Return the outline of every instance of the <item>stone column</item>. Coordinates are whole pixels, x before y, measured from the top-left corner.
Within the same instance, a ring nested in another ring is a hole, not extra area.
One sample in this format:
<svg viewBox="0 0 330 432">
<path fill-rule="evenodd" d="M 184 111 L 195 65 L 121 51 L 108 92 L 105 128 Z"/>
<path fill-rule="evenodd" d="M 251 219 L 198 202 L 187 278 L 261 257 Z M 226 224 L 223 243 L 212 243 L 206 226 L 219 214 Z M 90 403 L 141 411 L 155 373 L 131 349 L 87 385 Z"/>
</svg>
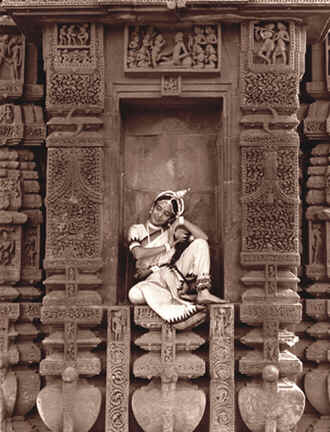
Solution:
<svg viewBox="0 0 330 432">
<path fill-rule="evenodd" d="M 25 418 L 35 405 L 35 400 L 40 387 L 40 379 L 36 369 L 41 356 L 39 345 L 33 341 L 40 331 L 32 321 L 40 316 L 40 289 L 38 285 L 41 279 L 40 260 L 40 226 L 43 221 L 41 210 L 41 199 L 38 168 L 34 157 L 46 137 L 42 108 L 33 103 L 43 97 L 42 88 L 36 84 L 36 56 L 36 46 L 26 42 L 25 37 L 7 15 L 1 17 L 0 28 L 0 164 L 0 397 L 0 431 L 20 429 Z M 29 432 L 32 426 L 29 418 L 24 423 L 25 430 Z"/>
<path fill-rule="evenodd" d="M 306 315 L 314 322 L 306 322 L 306 341 L 308 346 L 305 352 L 306 360 L 312 362 L 304 378 L 305 391 L 309 402 L 320 416 L 311 415 L 309 419 L 314 425 L 312 429 L 316 432 L 322 432 L 330 428 L 330 401 L 328 392 L 329 374 L 329 302 L 330 260 L 330 191 L 329 185 L 330 161 L 330 151 L 329 88 L 328 84 L 329 72 L 327 63 L 329 56 L 329 42 L 328 37 L 326 41 L 318 44 L 318 51 L 313 45 L 312 58 L 315 66 L 312 72 L 312 81 L 307 85 L 308 92 L 317 100 L 309 106 L 307 115 L 304 121 L 304 130 L 308 152 L 308 165 L 306 183 L 306 202 L 305 221 L 307 226 L 306 245 L 306 266 L 307 286 L 305 290 L 310 298 L 306 298 Z"/>
<path fill-rule="evenodd" d="M 103 149 L 104 69 L 103 26 L 89 22 L 69 22 L 60 24 L 51 24 L 43 30 L 44 47 L 43 51 L 47 85 L 46 92 L 46 108 L 49 117 L 47 143 L 48 149 L 46 215 L 47 220 L 45 261 L 47 294 L 43 300 L 41 319 L 44 324 L 50 324 L 51 333 L 44 341 L 46 356 L 40 366 L 40 373 L 46 377 L 55 376 L 55 381 L 46 379 L 47 384 L 38 395 L 38 410 L 43 421 L 52 431 L 63 426 L 63 432 L 77 430 L 89 430 L 97 420 L 101 405 L 101 391 L 79 377 L 98 375 L 101 371 L 101 362 L 97 355 L 89 352 L 101 342 L 90 329 L 100 324 L 102 319 L 101 296 L 95 291 L 102 283 L 98 273 L 102 266 Z M 85 412 L 84 416 L 75 415 L 78 411 Z"/>
<path fill-rule="evenodd" d="M 299 137 L 295 130 L 297 123 L 299 81 L 303 73 L 305 38 L 304 30 L 298 24 L 285 20 L 270 19 L 266 21 L 251 21 L 243 23 L 241 29 L 241 80 L 240 84 L 242 119 L 241 143 L 242 215 L 242 237 L 241 264 L 247 270 L 241 280 L 247 288 L 242 297 L 243 301 L 240 312 L 241 322 L 262 327 L 247 334 L 241 341 L 255 349 L 239 361 L 240 373 L 255 377 L 262 375 L 263 383 L 248 386 L 239 391 L 239 406 L 242 419 L 251 431 L 258 430 L 275 431 L 285 425 L 290 429 L 296 425 L 303 413 L 305 400 L 304 394 L 293 381 L 286 381 L 286 386 L 280 377 L 293 376 L 302 371 L 302 365 L 298 358 L 284 348 L 293 346 L 297 340 L 290 325 L 299 323 L 302 317 L 302 309 L 297 292 L 297 267 L 300 263 L 299 246 L 298 207 L 299 203 L 298 172 Z M 292 401 L 292 408 L 287 401 Z M 249 407 L 248 400 L 252 403 Z"/>
</svg>

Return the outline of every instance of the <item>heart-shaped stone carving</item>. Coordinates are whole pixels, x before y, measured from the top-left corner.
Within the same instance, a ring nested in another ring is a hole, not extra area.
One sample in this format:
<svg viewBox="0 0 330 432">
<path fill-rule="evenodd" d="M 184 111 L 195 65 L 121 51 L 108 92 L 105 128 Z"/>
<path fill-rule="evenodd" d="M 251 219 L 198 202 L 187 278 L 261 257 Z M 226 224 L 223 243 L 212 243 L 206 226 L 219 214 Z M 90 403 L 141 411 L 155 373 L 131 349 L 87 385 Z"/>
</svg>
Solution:
<svg viewBox="0 0 330 432">
<path fill-rule="evenodd" d="M 277 431 L 282 432 L 286 432 L 294 427 L 298 422 L 303 414 L 305 403 L 305 398 L 304 393 L 300 390 L 298 386 L 288 380 L 278 384 L 278 393 L 267 392 L 261 384 L 249 385 L 240 390 L 238 399 L 240 412 L 243 420 L 249 429 L 253 432 L 264 432 L 266 421 L 276 421 L 277 427 Z"/>
<path fill-rule="evenodd" d="M 174 421 L 174 427 L 173 432 L 193 432 L 201 421 L 205 410 L 206 400 L 205 393 L 195 385 L 188 383 L 182 383 L 178 382 L 176 386 L 174 397 L 173 409 Z M 133 394 L 132 401 L 132 407 L 135 418 L 142 429 L 146 432 L 158 432 L 163 430 L 163 418 L 165 411 L 168 407 L 164 405 L 162 396 L 161 385 L 159 381 L 155 382 L 153 379 L 148 385 L 136 390 Z"/>
<path fill-rule="evenodd" d="M 86 383 L 78 383 L 74 396 L 73 407 L 73 416 L 74 430 L 81 432 L 88 432 L 92 427 L 96 421 L 100 411 L 102 397 L 99 389 Z M 52 432 L 58 432 L 62 431 L 63 419 L 63 395 L 62 382 L 59 383 L 48 385 L 41 390 L 37 398 L 37 407 L 40 415 L 43 421 Z"/>
<path fill-rule="evenodd" d="M 312 405 L 320 414 L 325 415 L 330 415 L 330 401 L 328 391 L 328 386 L 329 378 L 328 380 L 329 370 L 316 370 L 306 373 L 304 382 L 305 392 L 308 399 Z"/>
</svg>

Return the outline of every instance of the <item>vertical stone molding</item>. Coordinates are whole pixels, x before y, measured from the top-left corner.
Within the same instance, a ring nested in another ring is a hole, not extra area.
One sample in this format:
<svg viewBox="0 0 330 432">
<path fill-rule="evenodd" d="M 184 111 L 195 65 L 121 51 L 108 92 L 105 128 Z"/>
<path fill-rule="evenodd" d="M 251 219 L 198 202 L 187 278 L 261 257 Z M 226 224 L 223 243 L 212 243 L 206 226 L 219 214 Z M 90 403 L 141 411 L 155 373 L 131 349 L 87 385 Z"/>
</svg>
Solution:
<svg viewBox="0 0 330 432">
<path fill-rule="evenodd" d="M 289 422 L 288 429 L 294 427 L 302 416 L 305 399 L 300 389 L 292 382 L 286 387 L 281 378 L 298 374 L 302 369 L 302 364 L 296 356 L 283 349 L 294 345 L 298 341 L 289 325 L 300 323 L 302 316 L 302 309 L 297 292 L 297 267 L 300 263 L 299 248 L 299 177 L 298 172 L 299 138 L 295 130 L 298 123 L 297 118 L 299 82 L 303 72 L 305 37 L 303 28 L 294 22 L 268 19 L 264 21 L 252 21 L 241 24 L 241 108 L 243 113 L 241 137 L 242 211 L 242 238 L 241 263 L 247 270 L 240 281 L 249 288 L 243 293 L 240 314 L 241 321 L 248 324 L 263 327 L 248 334 L 240 341 L 255 348 L 239 361 L 240 372 L 252 376 L 262 375 L 264 383 L 242 389 L 239 394 L 239 407 L 243 421 L 251 431 L 261 430 L 274 431 L 281 428 Z M 247 400 L 260 400 L 254 410 L 249 409 Z M 292 413 L 286 404 L 291 397 L 294 402 Z M 282 414 L 272 416 L 276 405 Z"/>
<path fill-rule="evenodd" d="M 330 258 L 330 214 L 329 181 L 330 164 L 329 160 L 330 148 L 329 142 L 319 143 L 312 149 L 309 160 L 306 201 L 308 205 L 305 215 L 308 226 L 308 262 L 306 266 L 306 273 L 310 282 L 306 290 L 314 299 L 306 298 L 306 314 L 314 321 L 306 330 L 307 334 L 313 338 L 313 342 L 308 347 L 306 351 L 306 359 L 315 363 L 317 365 L 306 373 L 304 382 L 306 395 L 310 403 L 320 415 L 314 426 L 314 432 L 320 432 L 330 427 L 330 401 L 327 389 L 329 380 L 329 341 L 328 332 L 330 327 L 329 318 L 329 304 Z M 318 100 L 313 105 L 320 104 Z M 324 123 L 328 123 L 327 117 Z M 326 129 L 328 134 L 328 125 Z"/>
<path fill-rule="evenodd" d="M 105 432 L 129 432 L 129 420 L 128 416 L 129 408 L 130 363 L 130 349 L 131 337 L 130 314 L 130 308 L 126 306 L 115 306 L 108 309 L 108 327 L 107 350 L 107 373 L 106 396 L 106 421 Z"/>
<path fill-rule="evenodd" d="M 234 380 L 235 370 L 234 347 L 234 305 L 217 306 L 215 305 L 210 307 L 210 331 L 209 335 L 210 339 L 209 357 L 210 377 L 210 422 L 209 431 L 212 432 L 235 432 L 235 385 Z"/>
</svg>

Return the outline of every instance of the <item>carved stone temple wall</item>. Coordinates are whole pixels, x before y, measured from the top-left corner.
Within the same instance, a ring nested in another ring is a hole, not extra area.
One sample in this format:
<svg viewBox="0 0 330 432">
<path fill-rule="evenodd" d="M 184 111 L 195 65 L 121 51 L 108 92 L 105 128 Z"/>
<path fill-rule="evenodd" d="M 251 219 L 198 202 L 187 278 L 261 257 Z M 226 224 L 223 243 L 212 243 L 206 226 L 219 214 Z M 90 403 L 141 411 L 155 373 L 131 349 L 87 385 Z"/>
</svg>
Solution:
<svg viewBox="0 0 330 432">
<path fill-rule="evenodd" d="M 0 432 L 324 432 L 330 430 L 330 92 L 330 2 L 324 0 L 3 0 L 0 7 Z M 212 262 L 212 292 L 229 302 L 208 306 L 207 319 L 189 330 L 180 330 L 164 321 L 147 305 L 130 306 L 127 293 L 133 284 L 133 260 L 128 251 L 128 226 L 145 221 L 153 199 L 160 191 L 192 188 L 185 200 L 185 217 L 200 226 L 208 235 Z"/>
</svg>

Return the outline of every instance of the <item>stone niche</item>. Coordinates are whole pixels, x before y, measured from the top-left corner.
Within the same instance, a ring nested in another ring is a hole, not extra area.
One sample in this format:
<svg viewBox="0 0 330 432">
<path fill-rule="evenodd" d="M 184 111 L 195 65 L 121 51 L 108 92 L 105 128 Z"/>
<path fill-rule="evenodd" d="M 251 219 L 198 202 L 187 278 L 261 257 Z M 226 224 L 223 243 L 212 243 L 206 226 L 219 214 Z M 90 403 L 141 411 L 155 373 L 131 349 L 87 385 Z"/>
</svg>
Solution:
<svg viewBox="0 0 330 432">
<path fill-rule="evenodd" d="M 221 127 L 222 105 L 221 99 L 199 99 L 183 98 L 178 101 L 169 101 L 163 102 L 159 99 L 123 102 L 121 106 L 123 129 L 123 142 L 122 161 L 125 173 L 122 192 L 123 208 L 122 222 L 123 242 L 130 226 L 135 223 L 143 223 L 147 218 L 151 203 L 160 190 L 178 190 L 189 187 L 193 190 L 185 198 L 186 208 L 185 217 L 198 225 L 208 233 L 212 252 L 214 289 L 218 290 L 222 283 L 222 275 L 218 245 L 220 234 L 220 219 L 217 194 L 221 166 L 219 138 L 223 132 Z M 132 284 L 132 280 L 126 280 L 125 293 Z M 126 262 L 120 264 L 122 270 L 127 269 Z M 130 262 L 130 255 L 126 260 Z"/>
</svg>

